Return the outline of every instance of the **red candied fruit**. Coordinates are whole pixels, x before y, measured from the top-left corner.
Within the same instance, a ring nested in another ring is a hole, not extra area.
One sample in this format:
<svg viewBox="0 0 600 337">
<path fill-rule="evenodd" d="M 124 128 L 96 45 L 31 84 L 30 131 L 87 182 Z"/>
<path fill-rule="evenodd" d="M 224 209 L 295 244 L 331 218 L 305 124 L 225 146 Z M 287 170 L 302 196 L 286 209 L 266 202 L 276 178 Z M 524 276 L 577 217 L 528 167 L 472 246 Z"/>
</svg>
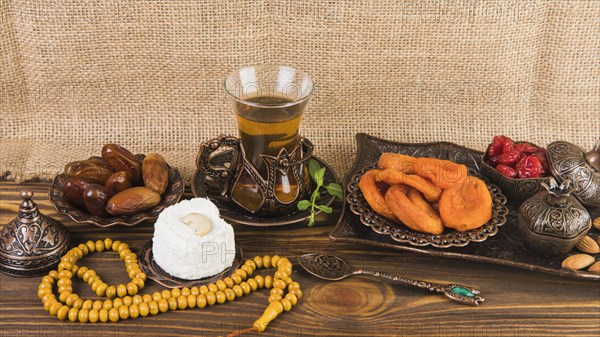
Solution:
<svg viewBox="0 0 600 337">
<path fill-rule="evenodd" d="M 507 137 L 504 140 L 502 149 L 502 153 L 508 153 L 514 151 L 515 147 L 513 140 Z"/>
<path fill-rule="evenodd" d="M 496 159 L 499 164 L 510 165 L 508 166 L 513 166 L 521 159 L 522 153 L 516 150 L 513 150 L 508 152 L 504 152 L 500 155 Z"/>
<path fill-rule="evenodd" d="M 507 137 L 505 136 L 501 135 L 499 136 L 495 136 L 491 145 L 488 150 L 488 156 L 491 158 L 498 155 L 502 153 L 502 152 L 504 141 Z"/>
<path fill-rule="evenodd" d="M 544 171 L 542 164 L 540 160 L 537 156 L 526 156 L 518 162 L 516 166 L 517 172 L 519 178 L 536 178 L 541 177 Z"/>
<path fill-rule="evenodd" d="M 517 170 L 509 166 L 502 164 L 500 164 L 496 166 L 496 170 L 500 172 L 503 175 L 510 178 L 517 178 Z"/>
<path fill-rule="evenodd" d="M 538 152 L 540 149 L 537 147 L 531 144 L 527 143 L 518 143 L 514 145 L 515 150 L 516 150 L 523 153 L 530 154 Z"/>
</svg>

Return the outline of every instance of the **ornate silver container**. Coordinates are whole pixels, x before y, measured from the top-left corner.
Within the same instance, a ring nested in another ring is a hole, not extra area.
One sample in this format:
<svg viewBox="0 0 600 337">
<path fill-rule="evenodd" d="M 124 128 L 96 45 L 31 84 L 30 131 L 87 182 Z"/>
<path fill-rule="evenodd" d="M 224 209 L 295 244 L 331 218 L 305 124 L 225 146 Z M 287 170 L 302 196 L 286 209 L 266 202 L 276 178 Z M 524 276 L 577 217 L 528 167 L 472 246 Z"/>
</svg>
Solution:
<svg viewBox="0 0 600 337">
<path fill-rule="evenodd" d="M 529 248 L 547 255 L 559 255 L 567 253 L 587 234 L 591 227 L 591 218 L 588 212 L 571 194 L 575 187 L 569 189 L 570 179 L 566 179 L 559 188 L 553 178 L 550 186 L 542 182 L 546 190 L 538 193 L 521 204 L 518 214 L 518 233 Z"/>
<path fill-rule="evenodd" d="M 573 195 L 583 204 L 590 207 L 600 207 L 600 139 L 599 137 L 593 149 L 587 153 L 578 147 L 570 143 L 562 141 L 553 142 L 547 146 L 547 153 L 550 169 L 554 177 L 561 181 L 571 180 L 574 186 Z"/>
<path fill-rule="evenodd" d="M 32 200 L 33 192 L 24 189 L 20 195 L 23 200 L 20 206 L 18 216 L 2 229 L 0 240 L 0 271 L 10 275 L 27 277 L 40 275 L 52 268 L 68 250 L 69 236 L 65 227 L 59 222 L 49 217 L 44 216 L 38 209 L 37 204 Z"/>
</svg>

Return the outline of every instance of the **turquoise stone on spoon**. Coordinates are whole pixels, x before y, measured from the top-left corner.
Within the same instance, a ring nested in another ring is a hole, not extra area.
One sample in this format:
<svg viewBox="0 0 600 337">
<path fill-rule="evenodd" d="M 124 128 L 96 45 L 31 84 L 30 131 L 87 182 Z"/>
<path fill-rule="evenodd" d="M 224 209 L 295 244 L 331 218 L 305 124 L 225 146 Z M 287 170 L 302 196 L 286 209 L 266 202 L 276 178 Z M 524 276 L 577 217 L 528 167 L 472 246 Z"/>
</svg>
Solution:
<svg viewBox="0 0 600 337">
<path fill-rule="evenodd" d="M 299 264 L 307 271 L 317 277 L 327 280 L 333 281 L 340 280 L 353 275 L 368 275 L 388 279 L 397 282 L 429 290 L 433 292 L 442 293 L 447 297 L 455 301 L 465 304 L 476 306 L 485 299 L 479 296 L 479 291 L 468 286 L 457 284 L 439 284 L 423 281 L 410 279 L 398 276 L 365 269 L 351 270 L 347 264 L 341 259 L 335 256 L 318 254 L 306 254 L 298 258 Z"/>
</svg>

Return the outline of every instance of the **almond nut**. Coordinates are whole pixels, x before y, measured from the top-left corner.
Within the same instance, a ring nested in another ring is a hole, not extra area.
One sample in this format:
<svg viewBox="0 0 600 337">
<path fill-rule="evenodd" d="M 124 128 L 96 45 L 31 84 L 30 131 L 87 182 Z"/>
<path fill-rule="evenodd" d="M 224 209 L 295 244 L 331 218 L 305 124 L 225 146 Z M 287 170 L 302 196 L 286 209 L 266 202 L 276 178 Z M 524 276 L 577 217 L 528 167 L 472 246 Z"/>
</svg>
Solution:
<svg viewBox="0 0 600 337">
<path fill-rule="evenodd" d="M 576 254 L 568 257 L 563 261 L 561 265 L 563 268 L 567 268 L 573 270 L 579 270 L 589 266 L 595 262 L 595 258 L 593 256 L 586 254 Z"/>
<path fill-rule="evenodd" d="M 593 227 L 598 230 L 600 230 L 600 217 L 598 217 L 593 220 Z"/>
<path fill-rule="evenodd" d="M 596 274 L 600 274 L 600 261 L 598 262 L 596 262 L 593 264 L 588 268 L 588 272 L 594 273 Z"/>
<path fill-rule="evenodd" d="M 600 247 L 598 243 L 593 239 L 589 236 L 585 236 L 576 246 L 576 248 L 582 252 L 590 254 L 593 254 L 600 253 Z"/>
</svg>

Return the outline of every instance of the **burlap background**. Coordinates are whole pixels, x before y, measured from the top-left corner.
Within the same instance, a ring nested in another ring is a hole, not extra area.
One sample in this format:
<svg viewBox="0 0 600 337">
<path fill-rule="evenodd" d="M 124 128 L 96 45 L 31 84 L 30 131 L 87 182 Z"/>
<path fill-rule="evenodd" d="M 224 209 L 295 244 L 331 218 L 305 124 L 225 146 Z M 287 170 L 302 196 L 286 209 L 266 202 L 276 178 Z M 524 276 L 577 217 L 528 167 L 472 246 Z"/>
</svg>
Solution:
<svg viewBox="0 0 600 337">
<path fill-rule="evenodd" d="M 446 140 L 482 150 L 495 134 L 504 134 L 543 145 L 560 138 L 588 148 L 600 132 L 600 1 L 505 0 L 303 1 L 239 1 L 5 0 L 0 2 L 0 92 L 1 134 L 0 171 L 17 180 L 39 177 L 47 178 L 62 170 L 63 163 L 97 154 L 106 142 L 120 143 L 136 153 L 160 152 L 189 179 L 195 169 L 194 160 L 200 143 L 222 133 L 236 134 L 235 122 L 222 90 L 222 80 L 232 69 L 245 65 L 266 63 L 290 65 L 309 72 L 317 83 L 317 90 L 306 111 L 302 132 L 317 145 L 317 154 L 332 164 L 341 176 L 351 165 L 355 152 L 354 133 L 363 132 L 398 141 L 416 142 Z"/>
</svg>

